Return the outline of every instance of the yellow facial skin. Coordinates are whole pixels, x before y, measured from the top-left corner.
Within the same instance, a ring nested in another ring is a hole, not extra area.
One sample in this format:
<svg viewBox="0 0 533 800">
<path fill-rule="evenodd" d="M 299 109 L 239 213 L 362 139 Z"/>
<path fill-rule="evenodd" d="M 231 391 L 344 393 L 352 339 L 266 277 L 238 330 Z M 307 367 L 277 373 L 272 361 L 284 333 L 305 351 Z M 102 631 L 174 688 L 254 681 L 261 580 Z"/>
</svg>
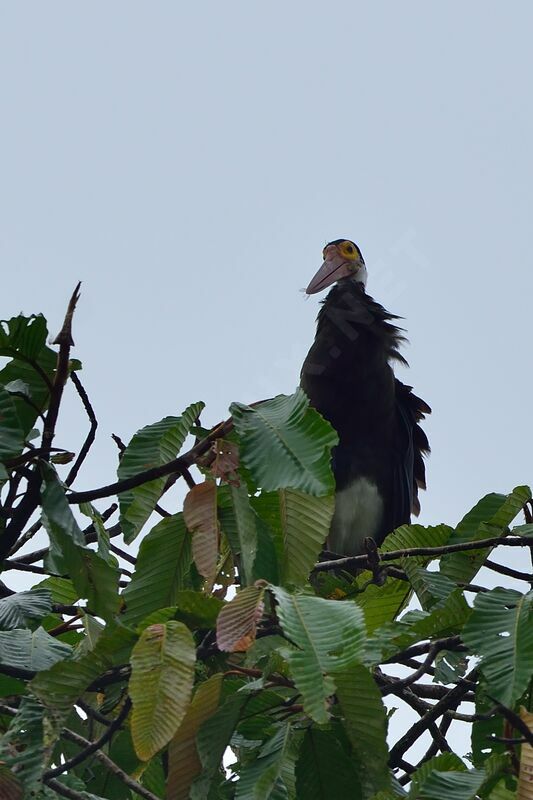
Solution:
<svg viewBox="0 0 533 800">
<path fill-rule="evenodd" d="M 341 240 L 343 241 L 329 243 L 323 250 L 323 258 L 326 259 L 326 251 L 328 247 L 335 246 L 340 256 L 347 262 L 360 262 L 362 258 L 361 252 L 355 243 L 349 240 Z"/>
</svg>

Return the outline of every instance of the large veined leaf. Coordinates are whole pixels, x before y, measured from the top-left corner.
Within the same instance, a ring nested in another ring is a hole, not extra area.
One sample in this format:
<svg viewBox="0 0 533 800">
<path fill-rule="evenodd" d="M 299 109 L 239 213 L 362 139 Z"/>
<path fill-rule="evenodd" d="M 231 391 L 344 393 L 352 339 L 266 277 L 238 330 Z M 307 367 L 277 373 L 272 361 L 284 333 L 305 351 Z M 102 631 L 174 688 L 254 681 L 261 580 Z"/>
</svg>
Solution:
<svg viewBox="0 0 533 800">
<path fill-rule="evenodd" d="M 246 587 L 236 594 L 234 598 L 222 608 L 217 621 L 217 644 L 220 650 L 233 652 L 247 650 L 252 644 L 255 639 L 256 629 L 263 612 L 263 605 L 264 585 Z"/>
<path fill-rule="evenodd" d="M 231 485 L 230 490 L 236 530 L 238 539 L 242 576 L 242 585 L 250 585 L 255 578 L 254 567 L 258 544 L 257 517 L 250 504 L 246 485 L 242 484 L 238 486 Z"/>
<path fill-rule="evenodd" d="M 219 529 L 217 513 L 217 488 L 215 482 L 211 480 L 207 480 L 194 486 L 186 495 L 183 507 L 183 516 L 188 529 L 192 535 L 192 555 L 199 573 L 209 582 L 213 581 L 216 571 L 219 547 Z"/>
<path fill-rule="evenodd" d="M 338 438 L 332 427 L 313 409 L 309 408 L 309 401 L 303 390 L 299 389 L 291 396 L 281 395 L 256 407 L 235 403 L 230 408 L 236 429 L 240 437 L 241 457 L 260 487 L 267 491 L 283 488 L 294 488 L 315 496 L 330 494 L 334 491 L 334 481 L 330 466 L 331 448 L 337 444 Z"/>
<path fill-rule="evenodd" d="M 412 587 L 404 581 L 389 577 L 383 586 L 370 585 L 366 587 L 365 591 L 355 597 L 355 601 L 364 611 L 368 631 L 371 632 L 388 622 L 394 620 L 407 604 L 412 593 Z M 447 543 L 453 531 L 450 527 L 445 525 L 429 526 L 425 527 L 417 524 L 401 526 L 386 538 L 380 548 L 381 552 L 392 552 L 420 547 L 438 547 Z M 425 555 L 399 559 L 399 565 L 405 569 L 407 564 L 420 566 L 428 563 L 431 559 Z M 357 584 L 362 587 L 372 577 L 370 572 L 364 571 L 357 579 Z"/>
<path fill-rule="evenodd" d="M 118 480 L 123 480 L 150 468 L 159 466 L 174 459 L 179 452 L 187 436 L 203 408 L 204 404 L 200 402 L 190 405 L 181 416 L 169 416 L 156 423 L 144 427 L 135 434 L 123 453 L 118 469 Z M 162 477 L 119 494 L 121 523 L 125 541 L 129 543 L 135 538 L 152 513 L 168 478 Z"/>
<path fill-rule="evenodd" d="M 236 784 L 235 800 L 267 800 L 271 798 L 276 786 L 281 781 L 285 761 L 295 757 L 292 746 L 294 734 L 289 724 L 281 724 L 272 738 L 268 739 L 261 749 L 256 759 L 246 764 L 240 774 L 240 778 Z"/>
<path fill-rule="evenodd" d="M 467 768 L 461 759 L 455 754 L 450 752 L 446 752 L 432 758 L 422 764 L 412 776 L 409 794 L 409 800 L 418 800 L 421 787 L 433 771 L 445 771 L 466 772 Z"/>
<path fill-rule="evenodd" d="M 516 487 L 508 496 L 495 493 L 489 494 L 480 500 L 458 525 L 453 535 L 450 539 L 449 544 L 455 544 L 472 541 L 502 534 L 518 513 L 525 503 L 531 496 L 531 490 L 527 486 Z M 440 571 L 457 583 L 471 581 L 482 565 L 489 551 L 485 550 L 453 553 L 442 556 Z"/>
<path fill-rule="evenodd" d="M 14 400 L 13 395 L 2 386 L 0 386 L 0 460 L 5 460 L 20 453 L 24 446 L 24 433 L 21 427 Z"/>
<path fill-rule="evenodd" d="M 369 797 L 378 791 L 390 788 L 390 776 L 387 764 L 389 756 L 386 740 L 387 732 L 387 714 L 378 688 L 368 669 L 359 664 L 353 664 L 334 676 L 337 687 L 337 696 L 342 711 L 344 724 L 358 761 L 360 778 L 365 790 L 365 796 Z"/>
<path fill-rule="evenodd" d="M 193 683 L 196 654 L 194 639 L 185 625 L 177 621 L 170 621 L 165 624 L 153 625 L 144 630 L 133 650 L 131 658 L 132 671 L 129 686 L 133 707 L 131 726 L 133 741 L 139 759 L 146 761 L 166 745 L 174 736 L 182 721 L 189 705 Z"/>
<path fill-rule="evenodd" d="M 193 781 L 201 772 L 202 766 L 198 755 L 196 743 L 196 736 L 201 725 L 214 714 L 219 704 L 222 680 L 222 673 L 217 673 L 203 683 L 199 685 L 195 692 L 193 699 L 176 734 L 170 743 L 168 754 L 168 773 L 167 794 L 168 800 L 188 800 L 190 788 Z"/>
<path fill-rule="evenodd" d="M 420 800 L 454 800 L 475 800 L 486 779 L 484 771 L 473 769 L 468 771 L 432 771 L 420 787 L 417 797 Z"/>
<path fill-rule="evenodd" d="M 458 627 L 462 626 L 469 613 L 469 609 L 460 590 L 456 589 L 450 596 L 434 605 L 429 612 L 416 610 L 407 612 L 398 620 L 394 622 L 388 622 L 373 630 L 367 641 L 365 660 L 366 665 L 374 665 L 411 645 L 428 638 L 436 638 L 452 634 Z"/>
<path fill-rule="evenodd" d="M 36 789 L 41 777 L 46 755 L 45 748 L 45 736 L 43 728 L 44 710 L 42 706 L 35 698 L 29 696 L 23 698 L 16 715 L 12 720 L 7 730 L 0 739 L 0 761 L 15 770 L 18 778 L 26 791 L 25 796 L 31 797 L 31 790 Z"/>
<path fill-rule="evenodd" d="M 80 597 L 87 598 L 89 607 L 93 613 L 106 619 L 110 618 L 117 612 L 119 603 L 118 588 L 119 570 L 86 545 L 84 536 L 73 515 L 55 471 L 50 467 L 43 465 L 45 486 L 41 493 L 42 501 L 42 520 L 50 538 L 50 549 L 45 561 L 47 568 L 56 573 L 69 575 Z"/>
<path fill-rule="evenodd" d="M 0 355 L 13 359 L 0 371 L 0 384 L 4 386 L 18 380 L 26 384 L 33 405 L 28 404 L 23 398 L 14 396 L 13 400 L 23 434 L 27 436 L 33 427 L 38 415 L 38 409 L 45 410 L 48 404 L 49 386 L 53 379 L 57 358 L 56 353 L 45 345 L 48 333 L 45 318 L 41 315 L 26 317 L 20 315 L 0 324 Z"/>
<path fill-rule="evenodd" d="M 327 700 L 336 690 L 333 674 L 363 658 L 365 638 L 365 625 L 362 611 L 355 603 L 334 601 L 306 595 L 291 595 L 279 587 L 271 587 L 278 602 L 277 612 L 282 627 L 289 640 L 295 644 L 296 648 L 286 653 L 295 683 L 303 698 L 304 709 L 316 722 L 324 724 L 328 721 Z"/>
<path fill-rule="evenodd" d="M 335 500 L 333 495 L 317 497 L 290 489 L 281 489 L 275 495 L 277 510 L 275 520 L 271 514 L 270 523 L 275 525 L 283 546 L 280 562 L 281 566 L 281 580 L 283 584 L 301 585 L 307 581 L 311 570 L 315 564 L 326 540 L 334 510 Z"/>
<path fill-rule="evenodd" d="M 133 645 L 137 638 L 134 632 L 116 623 L 110 623 L 103 631 L 92 648 L 87 646 L 80 651 L 75 651 L 75 657 L 55 664 L 50 669 L 43 669 L 30 683 L 31 692 L 40 698 L 46 707 L 67 711 L 94 680 L 107 669 L 127 662 Z"/>
<path fill-rule="evenodd" d="M 0 630 L 8 630 L 26 627 L 28 619 L 39 620 L 51 612 L 52 608 L 52 599 L 51 590 L 44 588 L 34 588 L 32 590 L 13 594 L 0 600 Z"/>
<path fill-rule="evenodd" d="M 176 608 L 176 618 L 187 624 L 191 628 L 215 628 L 217 618 L 223 606 L 223 601 L 217 597 L 200 592 L 186 589 L 181 591 L 176 592 L 175 598 Z"/>
<path fill-rule="evenodd" d="M 533 590 L 524 596 L 517 591 L 497 588 L 489 592 L 478 594 L 475 600 L 474 610 L 463 631 L 462 636 L 471 653 L 481 657 L 481 669 L 486 680 L 488 693 L 502 703 L 511 706 L 523 694 L 533 675 Z"/>
<path fill-rule="evenodd" d="M 8 666 L 35 671 L 47 669 L 57 662 L 70 657 L 72 650 L 70 646 L 49 635 L 43 628 L 39 627 L 34 632 L 27 629 L 18 629 L 0 632 L 0 663 Z"/>
<path fill-rule="evenodd" d="M 251 700 L 251 694 L 236 693 L 231 696 L 204 722 L 200 726 L 197 736 L 197 751 L 202 767 L 200 773 L 193 782 L 189 795 L 192 800 L 207 800 L 212 781 L 217 776 L 223 755 L 229 743 L 241 712 Z"/>
<path fill-rule="evenodd" d="M 299 754 L 296 766 L 297 796 L 309 800 L 337 800 L 341 798 L 351 798 L 351 800 L 358 800 L 362 797 L 359 778 L 356 768 L 339 743 L 331 732 L 309 727 L 306 733 Z"/>
<path fill-rule="evenodd" d="M 63 578 L 52 576 L 38 583 L 34 588 L 37 589 L 45 589 L 51 592 L 52 603 L 68 605 L 72 605 L 81 597 L 74 587 L 70 579 Z"/>
<path fill-rule="evenodd" d="M 126 604 L 124 619 L 126 624 L 134 625 L 151 613 L 159 609 L 176 605 L 176 592 L 185 587 L 191 560 L 191 541 L 181 513 L 162 519 L 143 539 L 139 549 L 135 571 L 130 582 L 123 592 L 122 597 Z"/>
</svg>

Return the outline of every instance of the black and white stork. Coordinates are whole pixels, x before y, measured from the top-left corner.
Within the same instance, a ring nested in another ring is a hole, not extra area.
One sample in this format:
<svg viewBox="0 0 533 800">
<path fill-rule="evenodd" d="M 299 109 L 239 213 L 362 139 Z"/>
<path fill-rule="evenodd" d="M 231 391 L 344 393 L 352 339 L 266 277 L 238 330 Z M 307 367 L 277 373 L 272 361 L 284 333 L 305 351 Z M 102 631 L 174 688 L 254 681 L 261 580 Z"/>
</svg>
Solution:
<svg viewBox="0 0 533 800">
<path fill-rule="evenodd" d="M 333 452 L 332 466 L 336 482 L 335 509 L 327 542 L 328 550 L 344 555 L 357 555 L 363 551 L 365 537 L 372 537 L 379 545 L 389 533 L 419 513 L 418 489 L 425 488 L 425 467 L 423 458 L 429 451 L 428 440 L 419 423 L 432 409 L 393 375 L 392 363 L 408 364 L 398 349 L 405 339 L 400 328 L 390 321 L 397 319 L 365 292 L 367 270 L 360 250 L 352 240 L 338 239 L 327 244 L 323 252 L 324 262 L 306 289 L 306 294 L 313 294 L 335 284 L 326 297 L 318 314 L 316 337 L 302 367 L 301 384 L 311 403 L 336 429 L 340 440 Z"/>
</svg>

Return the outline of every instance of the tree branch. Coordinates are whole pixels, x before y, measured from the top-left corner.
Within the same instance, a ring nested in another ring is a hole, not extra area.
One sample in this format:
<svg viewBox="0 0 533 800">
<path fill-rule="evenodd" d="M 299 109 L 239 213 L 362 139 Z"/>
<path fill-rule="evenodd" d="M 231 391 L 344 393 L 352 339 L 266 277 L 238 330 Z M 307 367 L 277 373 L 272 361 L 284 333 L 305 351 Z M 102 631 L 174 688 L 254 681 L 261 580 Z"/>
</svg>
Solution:
<svg viewBox="0 0 533 800">
<path fill-rule="evenodd" d="M 176 474 L 186 477 L 189 467 L 195 464 L 197 460 L 209 450 L 214 440 L 228 433 L 231 429 L 233 422 L 229 419 L 215 427 L 208 436 L 184 454 L 162 465 L 144 471 L 133 476 L 96 489 L 82 492 L 73 492 L 67 496 L 68 503 L 75 504 L 111 496 L 136 487 L 161 477 Z"/>
<path fill-rule="evenodd" d="M 84 749 L 75 756 L 54 768 L 46 770 L 43 776 L 44 780 L 54 778 L 63 773 L 73 769 L 106 744 L 112 737 L 126 719 L 131 708 L 131 701 L 128 696 L 125 701 L 123 707 L 118 715 L 100 737 L 92 742 L 81 737 L 67 729 L 62 730 L 61 735 L 68 739 L 77 743 L 81 743 Z"/>
<path fill-rule="evenodd" d="M 70 377 L 79 395 L 90 422 L 90 428 L 85 440 L 76 459 L 65 480 L 66 486 L 71 486 L 77 476 L 80 469 L 88 454 L 95 439 L 98 422 L 93 408 L 86 391 L 80 379 L 75 372 L 72 372 Z"/>
</svg>

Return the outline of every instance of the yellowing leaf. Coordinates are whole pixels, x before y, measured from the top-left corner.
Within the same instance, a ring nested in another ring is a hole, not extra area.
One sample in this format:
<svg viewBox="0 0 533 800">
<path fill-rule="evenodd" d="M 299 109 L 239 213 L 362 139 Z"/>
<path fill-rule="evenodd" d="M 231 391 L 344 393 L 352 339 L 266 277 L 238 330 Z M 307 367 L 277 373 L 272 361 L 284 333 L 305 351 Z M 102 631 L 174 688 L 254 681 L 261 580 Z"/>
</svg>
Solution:
<svg viewBox="0 0 533 800">
<path fill-rule="evenodd" d="M 131 728 L 134 747 L 139 758 L 146 761 L 166 745 L 174 735 L 181 723 L 188 708 L 194 679 L 195 647 L 192 635 L 185 625 L 176 621 L 170 621 L 165 624 L 151 625 L 144 630 L 133 650 L 131 660 L 132 673 L 129 686 L 133 707 Z"/>
<path fill-rule="evenodd" d="M 167 800 L 188 800 L 190 787 L 196 776 L 200 774 L 202 767 L 197 751 L 196 736 L 200 727 L 204 721 L 211 717 L 218 707 L 222 683 L 222 672 L 214 675 L 206 681 L 198 686 L 181 725 L 171 742 L 168 749 L 169 758 L 167 788 Z"/>
</svg>

